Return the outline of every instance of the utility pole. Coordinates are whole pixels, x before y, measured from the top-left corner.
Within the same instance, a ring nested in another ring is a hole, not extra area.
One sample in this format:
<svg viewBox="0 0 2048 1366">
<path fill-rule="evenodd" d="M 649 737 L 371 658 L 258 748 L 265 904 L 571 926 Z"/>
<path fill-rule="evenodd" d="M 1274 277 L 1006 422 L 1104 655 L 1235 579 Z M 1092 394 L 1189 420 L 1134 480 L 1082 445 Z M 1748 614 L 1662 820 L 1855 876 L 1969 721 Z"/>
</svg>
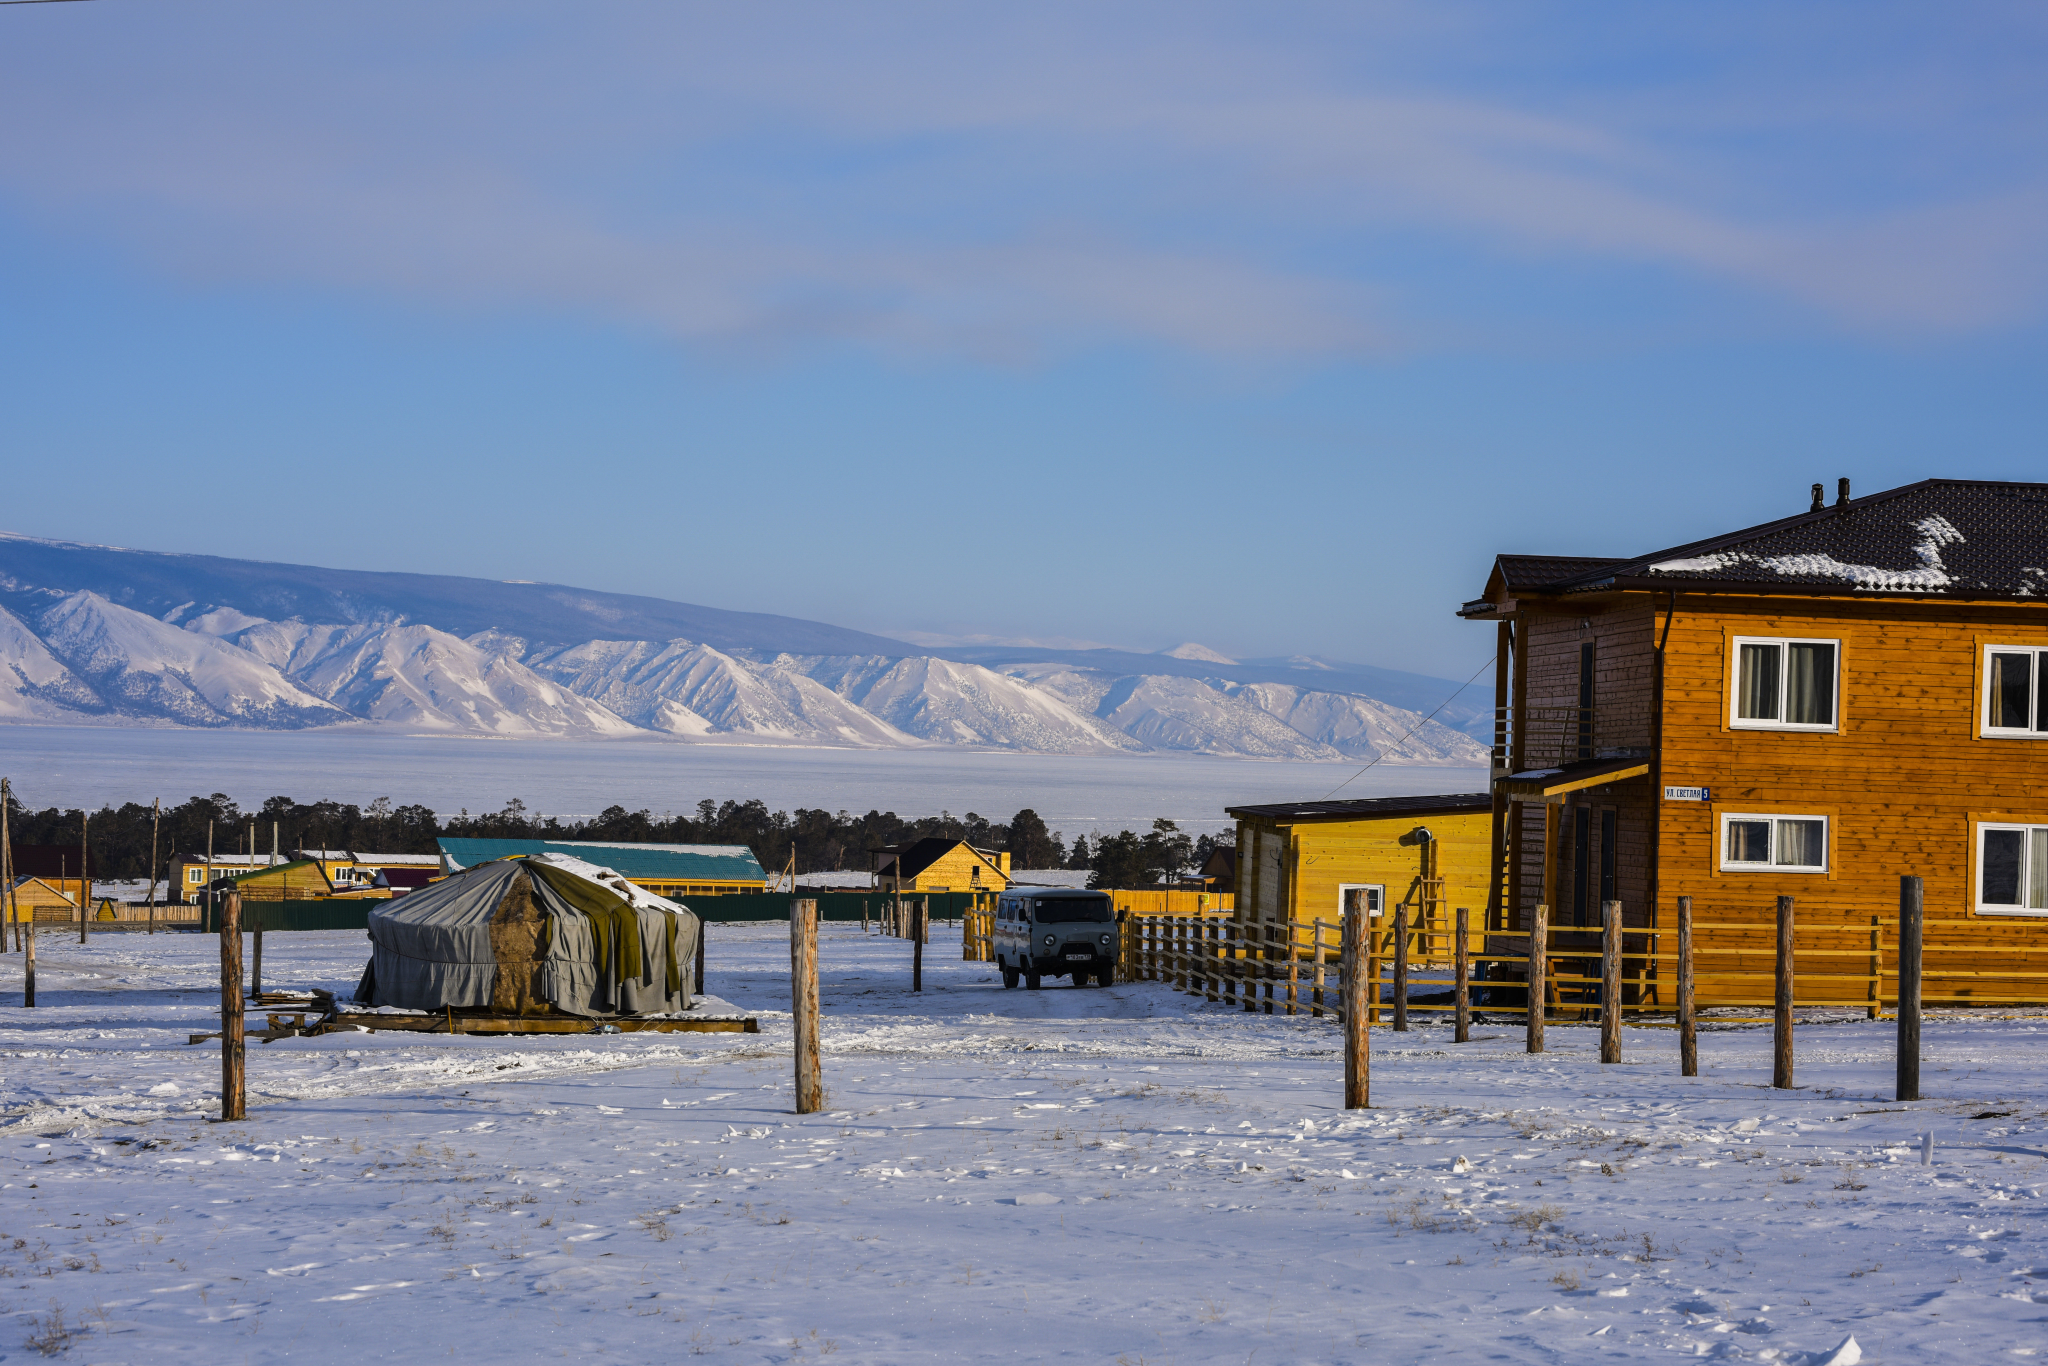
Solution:
<svg viewBox="0 0 2048 1366">
<path fill-rule="evenodd" d="M 87 943 L 87 925 L 91 886 L 89 875 L 88 844 L 88 818 L 81 807 L 81 869 L 80 874 L 81 888 L 79 906 L 79 941 L 81 945 Z"/>
<path fill-rule="evenodd" d="M 15 885 L 14 871 L 11 858 L 10 811 L 12 801 L 10 783 L 0 778 L 0 880 L 4 880 L 8 915 L 15 924 L 17 940 L 25 943 L 25 957 L 23 1007 L 35 1007 L 35 939 L 31 923 L 24 942 Z"/>
<path fill-rule="evenodd" d="M 153 803 L 152 839 L 148 901 L 149 933 L 153 935 L 156 922 L 156 891 L 159 829 L 160 829 L 160 798 Z"/>
</svg>

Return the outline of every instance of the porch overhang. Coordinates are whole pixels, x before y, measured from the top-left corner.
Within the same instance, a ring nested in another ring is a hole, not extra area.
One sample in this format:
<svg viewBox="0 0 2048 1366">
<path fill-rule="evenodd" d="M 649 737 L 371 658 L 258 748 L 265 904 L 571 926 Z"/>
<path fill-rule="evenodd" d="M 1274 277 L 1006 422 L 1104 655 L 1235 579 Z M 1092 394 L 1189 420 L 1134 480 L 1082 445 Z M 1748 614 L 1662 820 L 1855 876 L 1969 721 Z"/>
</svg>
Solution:
<svg viewBox="0 0 2048 1366">
<path fill-rule="evenodd" d="M 1643 757 L 1619 757 L 1570 764 L 1562 767 L 1504 774 L 1495 779 L 1495 785 L 1510 801 L 1541 802 L 1557 800 L 1569 792 L 1609 784 L 1648 775 L 1652 761 Z"/>
</svg>

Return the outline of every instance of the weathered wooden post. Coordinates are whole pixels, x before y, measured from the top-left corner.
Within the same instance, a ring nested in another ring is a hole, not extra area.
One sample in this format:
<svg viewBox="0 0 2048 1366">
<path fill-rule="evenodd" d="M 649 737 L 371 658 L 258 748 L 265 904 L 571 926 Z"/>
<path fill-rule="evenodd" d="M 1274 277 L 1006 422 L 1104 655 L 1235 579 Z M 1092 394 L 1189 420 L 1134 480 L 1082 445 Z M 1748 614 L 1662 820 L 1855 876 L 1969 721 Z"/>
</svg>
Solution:
<svg viewBox="0 0 2048 1366">
<path fill-rule="evenodd" d="M 246 1118 L 244 1012 L 241 930 L 241 894 L 230 890 L 221 911 L 220 932 L 222 1027 L 222 1121 L 240 1121 Z"/>
<path fill-rule="evenodd" d="M 250 908 L 250 923 L 252 946 L 250 998 L 260 1003 L 262 992 L 262 977 L 264 914 L 259 904 Z"/>
<path fill-rule="evenodd" d="M 911 937 L 913 948 L 913 976 L 912 991 L 921 994 L 922 962 L 928 901 L 923 901 L 916 904 L 912 912 L 915 923 Z"/>
<path fill-rule="evenodd" d="M 706 995 L 705 975 L 706 967 L 706 941 L 709 922 L 699 915 L 699 921 L 695 957 L 696 995 Z"/>
<path fill-rule="evenodd" d="M 18 899 L 14 890 L 15 879 L 11 856 L 10 822 L 11 786 L 9 780 L 0 777 L 0 909 L 13 929 L 15 951 L 26 952 L 23 930 L 19 918 Z M 5 948 L 6 925 L 0 925 L 0 950 Z M 25 986 L 30 998 L 24 1004 L 32 1004 L 32 981 Z"/>
<path fill-rule="evenodd" d="M 1393 985 L 1394 994 L 1393 1013 L 1393 1029 L 1397 1032 L 1407 1032 L 1408 982 L 1408 933 L 1407 906 L 1405 902 L 1395 909 Z"/>
<path fill-rule="evenodd" d="M 1345 1048 L 1345 1109 L 1370 1108 L 1369 1010 L 1366 985 L 1372 973 L 1370 938 L 1372 932 L 1363 896 L 1348 896 L 1341 927 L 1340 968 L 1340 991 L 1343 1013 Z"/>
<path fill-rule="evenodd" d="M 1922 992 L 1923 884 L 1920 876 L 1907 875 L 1900 878 L 1900 913 L 1898 954 L 1897 1042 L 1895 1101 L 1920 1101 L 1920 1050 Z"/>
<path fill-rule="evenodd" d="M 1526 1052 L 1533 1054 L 1545 1052 L 1544 1028 L 1546 1009 L 1548 908 L 1547 904 L 1537 904 L 1533 910 L 1527 953 L 1527 999 Z"/>
<path fill-rule="evenodd" d="M 1364 940 L 1368 1025 L 1378 1025 L 1381 1021 L 1380 990 L 1381 950 L 1381 932 L 1373 927 L 1369 911 L 1361 907 Z"/>
<path fill-rule="evenodd" d="M 1455 1010 L 1455 1042 L 1469 1042 L 1470 1018 L 1470 1001 L 1469 908 L 1460 907 L 1455 910 L 1454 924 L 1456 939 L 1454 954 L 1455 974 L 1454 1000 Z"/>
<path fill-rule="evenodd" d="M 81 853 L 79 915 L 79 941 L 82 945 L 88 942 L 88 925 L 91 890 L 88 855 L 88 840 L 89 818 L 81 809 Z"/>
<path fill-rule="evenodd" d="M 1677 1009 L 1681 1062 L 1681 1076 L 1698 1076 L 1695 1004 L 1693 909 L 1691 896 L 1682 896 L 1677 899 L 1678 927 Z"/>
<path fill-rule="evenodd" d="M 7 917 L 14 923 L 17 942 L 24 952 L 23 1007 L 35 1007 L 35 928 L 32 920 L 25 930 L 21 922 L 11 852 L 10 808 L 12 803 L 11 786 L 8 780 L 0 779 L 0 882 L 4 882 Z"/>
<path fill-rule="evenodd" d="M 819 1043 L 819 1004 L 817 947 L 817 903 L 814 899 L 791 899 L 792 1010 L 795 1077 L 795 1111 L 802 1115 L 822 1109 L 823 1097 Z"/>
<path fill-rule="evenodd" d="M 150 880 L 148 894 L 148 933 L 153 935 L 157 918 L 156 911 L 156 891 L 159 829 L 160 825 L 160 798 L 153 803 L 151 862 L 150 867 Z"/>
<path fill-rule="evenodd" d="M 1780 895 L 1777 899 L 1773 1081 L 1773 1088 L 1788 1089 L 1794 1086 L 1793 1020 L 1795 959 L 1794 950 L 1794 898 Z"/>
<path fill-rule="evenodd" d="M 1621 1026 L 1622 1018 L 1621 1001 L 1622 905 L 1620 901 L 1603 901 L 1601 1048 L 1601 1063 L 1618 1064 L 1622 1062 Z"/>
</svg>

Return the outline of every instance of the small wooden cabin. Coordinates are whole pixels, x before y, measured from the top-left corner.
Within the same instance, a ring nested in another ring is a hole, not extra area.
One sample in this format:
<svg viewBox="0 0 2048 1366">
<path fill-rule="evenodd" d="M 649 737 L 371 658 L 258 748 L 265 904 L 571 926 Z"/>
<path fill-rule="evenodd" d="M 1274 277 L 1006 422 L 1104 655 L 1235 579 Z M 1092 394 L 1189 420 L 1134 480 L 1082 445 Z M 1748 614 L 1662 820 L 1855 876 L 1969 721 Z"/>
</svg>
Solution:
<svg viewBox="0 0 2048 1366">
<path fill-rule="evenodd" d="M 931 837 L 900 846 L 886 846 L 870 850 L 876 887 L 891 892 L 1001 892 L 1010 884 L 1010 853 L 977 849 L 960 840 Z"/>
<path fill-rule="evenodd" d="M 1894 1000 L 1900 876 L 1924 878 L 1928 1002 L 2038 1002 L 2048 998 L 2048 506 L 2048 485 L 1934 479 L 1862 498 L 1840 497 L 1763 525 L 1625 560 L 1503 555 L 1463 618 L 1495 624 L 1497 648 L 1489 925 L 1510 951 L 1539 903 L 1555 925 L 1597 926 L 1603 901 L 1621 902 L 1630 950 L 1675 947 L 1675 900 L 1690 896 L 1699 931 L 1701 1002 L 1768 1003 L 1776 898 L 1793 897 L 1802 960 L 1799 999 L 1881 1007 Z M 1669 1004 L 1669 968 L 1645 989 Z"/>
<path fill-rule="evenodd" d="M 70 890 L 55 885 L 56 879 L 47 880 L 37 877 L 21 877 L 16 879 L 11 892 L 11 906 L 7 913 L 25 923 L 76 922 L 79 907 L 75 899 L 77 880 L 72 878 Z"/>
<path fill-rule="evenodd" d="M 1268 804 L 1227 808 L 1237 823 L 1235 911 L 1241 932 L 1258 941 L 1307 943 L 1300 928 L 1318 919 L 1335 925 L 1353 898 L 1375 917 L 1405 903 L 1420 957 L 1449 955 L 1455 907 L 1468 907 L 1475 936 L 1483 929 L 1482 909 L 1487 901 L 1492 801 L 1484 793 Z"/>
<path fill-rule="evenodd" d="M 16 879 L 37 878 L 50 889 L 69 899 L 74 908 L 80 896 L 90 896 L 89 880 L 100 875 L 98 854 L 82 850 L 78 844 L 37 845 L 13 844 L 10 850 L 11 872 Z M 81 874 L 82 851 L 90 862 L 82 879 Z"/>
<path fill-rule="evenodd" d="M 321 862 L 311 859 L 296 859 L 269 867 L 235 875 L 216 884 L 224 890 L 229 887 L 240 892 L 244 903 L 317 900 L 335 897 L 337 890 L 326 874 Z M 389 892 L 355 893 L 356 896 L 372 898 L 386 896 Z"/>
</svg>

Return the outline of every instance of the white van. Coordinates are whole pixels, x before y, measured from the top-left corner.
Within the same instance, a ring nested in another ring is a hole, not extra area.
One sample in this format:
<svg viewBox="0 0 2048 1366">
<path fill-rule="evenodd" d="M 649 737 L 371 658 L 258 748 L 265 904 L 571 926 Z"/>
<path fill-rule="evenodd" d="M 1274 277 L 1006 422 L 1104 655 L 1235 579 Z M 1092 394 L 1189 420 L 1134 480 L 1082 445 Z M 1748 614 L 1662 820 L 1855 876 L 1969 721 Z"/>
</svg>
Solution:
<svg viewBox="0 0 2048 1366">
<path fill-rule="evenodd" d="M 1014 988 L 1021 978 L 1028 989 L 1037 990 L 1045 977 L 1071 976 L 1075 985 L 1109 985 L 1114 979 L 1119 941 L 1112 900 L 1105 892 L 1048 888 L 1016 888 L 1000 895 L 994 923 L 993 946 L 1006 988 Z"/>
</svg>

